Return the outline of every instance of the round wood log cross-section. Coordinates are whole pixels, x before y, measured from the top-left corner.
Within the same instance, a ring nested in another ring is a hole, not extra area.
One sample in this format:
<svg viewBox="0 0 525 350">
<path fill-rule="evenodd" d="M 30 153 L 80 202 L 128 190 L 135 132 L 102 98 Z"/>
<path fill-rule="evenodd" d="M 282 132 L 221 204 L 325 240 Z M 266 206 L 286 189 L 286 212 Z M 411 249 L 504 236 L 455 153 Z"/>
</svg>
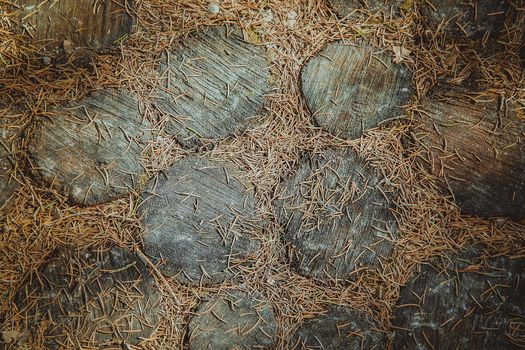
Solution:
<svg viewBox="0 0 525 350">
<path fill-rule="evenodd" d="M 13 195 L 19 187 L 19 182 L 13 177 L 16 164 L 17 153 L 18 153 L 21 143 L 21 129 L 15 124 L 16 113 L 9 106 L 0 106 L 0 213 L 8 211 L 12 203 L 12 197 Z"/>
<path fill-rule="evenodd" d="M 500 31 L 504 28 L 504 24 L 509 6 L 508 0 L 471 0 L 467 1 L 447 0 L 429 0 L 421 4 L 421 12 L 425 19 L 428 26 L 432 31 L 441 30 L 451 37 L 456 38 L 464 37 L 475 38 L 480 38 L 486 35 L 493 37 L 497 37 Z"/>
<path fill-rule="evenodd" d="M 349 279 L 354 271 L 361 267 L 376 267 L 380 265 L 379 259 L 386 259 L 392 251 L 392 242 L 397 235 L 397 228 L 394 217 L 389 210 L 390 205 L 385 193 L 380 187 L 380 179 L 360 160 L 351 152 L 328 151 L 310 159 L 304 159 L 294 175 L 281 184 L 276 203 L 279 219 L 285 230 L 284 240 L 292 245 L 294 266 L 301 274 L 322 280 L 336 282 Z"/>
<path fill-rule="evenodd" d="M 409 102 L 413 90 L 410 71 L 403 64 L 393 64 L 391 55 L 369 45 L 361 44 L 357 46 L 347 45 L 341 42 L 335 42 L 330 44 L 316 56 L 308 61 L 301 73 L 302 91 L 308 106 L 318 125 L 327 131 L 337 136 L 350 139 L 358 138 L 365 130 L 375 127 L 382 122 L 401 115 L 404 111 L 401 107 Z"/>
<path fill-rule="evenodd" d="M 34 136 L 29 145 L 28 153 L 31 161 L 33 176 L 49 185 L 57 185 L 58 189 L 75 205 L 93 205 L 111 201 L 126 195 L 135 187 L 144 171 L 139 159 L 142 148 L 141 144 L 150 137 L 150 123 L 140 116 L 137 98 L 130 92 L 108 89 L 99 91 L 68 107 L 54 109 L 53 119 L 44 119 L 36 123 Z"/>
<path fill-rule="evenodd" d="M 404 1 L 400 0 L 370 0 L 366 1 L 354 0 L 328 0 L 328 1 L 338 16 L 338 17 L 343 18 L 349 15 L 357 9 L 367 9 L 373 12 L 376 12 L 382 10 L 388 12 L 392 9 L 396 9 Z"/>
<path fill-rule="evenodd" d="M 276 343 L 277 323 L 270 305 L 262 296 L 251 296 L 242 292 L 234 291 L 227 294 L 218 296 L 199 306 L 196 314 L 189 323 L 188 343 L 190 350 L 209 350 L 252 349 L 272 349 Z"/>
<path fill-rule="evenodd" d="M 216 27 L 207 27 L 191 34 L 171 50 L 160 67 L 160 72 L 165 78 L 165 88 L 162 89 L 161 98 L 158 103 L 161 110 L 173 116 L 167 126 L 167 130 L 176 136 L 181 144 L 186 147 L 193 147 L 200 144 L 199 139 L 217 139 L 227 137 L 246 128 L 250 124 L 250 120 L 264 112 L 264 95 L 269 92 L 269 71 L 264 48 L 244 41 L 241 30 L 236 28 Z"/>
<path fill-rule="evenodd" d="M 20 8 L 19 16 L 21 28 L 30 40 L 31 44 L 38 48 L 42 53 L 52 58 L 57 58 L 64 55 L 69 56 L 74 50 L 87 48 L 102 51 L 124 39 L 130 34 L 133 24 L 133 20 L 129 13 L 132 4 L 131 0 L 59 0 L 55 1 L 45 0 L 16 0 L 16 5 Z"/>
<path fill-rule="evenodd" d="M 222 282 L 231 275 L 230 268 L 255 251 L 258 246 L 258 241 L 251 239 L 248 231 L 254 226 L 255 202 L 252 191 L 247 190 L 238 179 L 238 173 L 233 165 L 223 162 L 212 161 L 206 158 L 190 157 L 176 163 L 167 173 L 166 177 L 161 177 L 153 190 L 144 192 L 140 212 L 143 217 L 143 225 L 145 229 L 145 248 L 149 256 L 166 261 L 161 270 L 168 276 L 175 276 L 181 283 L 196 284 L 208 284 Z"/>
<path fill-rule="evenodd" d="M 481 252 L 477 246 L 449 259 L 443 258 L 440 262 L 424 266 L 419 274 L 402 289 L 393 325 L 395 332 L 394 349 L 451 349 L 507 349 L 521 349 L 525 344 L 524 318 L 525 314 L 525 260 L 522 256 L 509 258 L 502 256 L 486 259 L 480 259 Z"/>
<path fill-rule="evenodd" d="M 153 334 L 161 319 L 160 294 L 156 291 L 153 279 L 138 256 L 121 248 L 114 248 L 76 250 L 71 248 L 58 248 L 51 256 L 41 270 L 29 277 L 27 282 L 17 293 L 15 300 L 19 313 L 16 317 L 23 325 L 29 328 L 33 344 L 36 342 L 47 349 L 130 348 Z"/>
<path fill-rule="evenodd" d="M 440 185 L 443 193 L 450 194 L 465 214 L 488 218 L 499 216 L 520 219 L 525 217 L 525 124 L 523 119 L 518 117 L 510 104 L 506 108 L 498 103 L 474 103 L 463 99 L 459 94 L 448 94 L 422 100 L 421 126 L 415 129 L 414 133 L 420 144 L 428 150 L 432 172 L 441 178 Z"/>
<path fill-rule="evenodd" d="M 333 307 L 325 314 L 312 319 L 308 321 L 297 330 L 289 344 L 289 349 L 298 350 L 322 349 L 329 350 L 352 349 L 382 349 L 386 348 L 386 333 L 380 331 L 380 326 L 366 314 L 348 308 L 340 307 Z"/>
</svg>

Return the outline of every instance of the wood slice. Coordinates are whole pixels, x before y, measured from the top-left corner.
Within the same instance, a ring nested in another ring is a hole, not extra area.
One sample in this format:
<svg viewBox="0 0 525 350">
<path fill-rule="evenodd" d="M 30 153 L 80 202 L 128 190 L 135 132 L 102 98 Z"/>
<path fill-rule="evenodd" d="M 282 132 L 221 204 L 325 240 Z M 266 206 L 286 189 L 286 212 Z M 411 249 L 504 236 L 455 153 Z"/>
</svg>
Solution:
<svg viewBox="0 0 525 350">
<path fill-rule="evenodd" d="M 57 185 L 60 190 L 75 205 L 92 205 L 107 202 L 127 195 L 135 186 L 144 170 L 139 160 L 142 147 L 141 143 L 150 137 L 150 123 L 140 116 L 137 97 L 128 91 L 108 89 L 98 91 L 69 107 L 59 108 L 54 111 L 55 115 L 52 119 L 45 119 L 37 123 L 34 136 L 29 145 L 29 156 L 33 167 L 32 171 L 35 177 L 47 184 Z"/>
<path fill-rule="evenodd" d="M 258 295 L 251 296 L 243 292 L 235 291 L 221 296 L 217 296 L 205 303 L 200 305 L 196 314 L 189 323 L 188 344 L 191 350 L 219 350 L 242 349 L 269 349 L 275 346 L 277 330 L 277 323 L 270 305 L 264 297 Z"/>
<path fill-rule="evenodd" d="M 14 172 L 22 137 L 20 127 L 15 124 L 16 113 L 10 108 L 6 106 L 0 106 L 0 213 L 8 211 L 12 203 L 12 197 L 19 187 L 19 182 L 15 180 L 13 171 Z"/>
<path fill-rule="evenodd" d="M 167 124 L 167 130 L 178 138 L 183 146 L 190 147 L 200 144 L 199 138 L 214 139 L 227 137 L 247 127 L 250 123 L 250 119 L 262 113 L 264 106 L 264 95 L 270 91 L 268 84 L 269 74 L 265 51 L 262 47 L 244 41 L 241 30 L 236 28 L 216 27 L 206 27 L 202 30 L 191 34 L 173 48 L 159 68 L 166 80 L 159 104 L 160 109 L 175 117 Z"/>
<path fill-rule="evenodd" d="M 480 38 L 487 34 L 491 37 L 497 37 L 500 31 L 504 28 L 504 24 L 509 6 L 508 0 L 471 0 L 467 1 L 447 0 L 427 0 L 421 7 L 421 11 L 429 28 L 433 31 L 441 29 L 448 35 L 455 38 L 465 37 L 474 38 Z"/>
<path fill-rule="evenodd" d="M 78 250 L 66 248 L 58 248 L 51 256 L 38 274 L 30 276 L 25 284 L 17 293 L 15 301 L 24 323 L 28 327 L 33 338 L 38 339 L 46 349 L 66 348 L 70 349 L 129 348 L 140 343 L 142 339 L 150 337 L 161 320 L 160 293 L 156 290 L 153 279 L 138 256 L 121 248 L 114 247 L 110 249 L 88 249 Z M 40 333 L 44 338 L 39 338 Z"/>
<path fill-rule="evenodd" d="M 337 281 L 343 279 L 349 279 L 356 269 L 362 267 L 378 267 L 380 263 L 379 259 L 385 259 L 390 255 L 393 241 L 397 235 L 397 229 L 394 217 L 389 210 L 390 205 L 380 187 L 380 178 L 350 151 L 344 152 L 328 151 L 320 155 L 302 160 L 296 173 L 281 184 L 276 204 L 279 219 L 285 230 L 284 240 L 292 245 L 294 266 L 301 274 L 323 280 Z"/>
<path fill-rule="evenodd" d="M 502 256 L 488 259 L 480 259 L 481 252 L 477 247 L 469 249 L 454 257 L 445 257 L 432 265 L 425 265 L 417 276 L 402 288 L 394 323 L 395 330 L 394 349 L 451 349 L 516 349 L 525 347 L 525 332 L 523 321 L 525 317 L 525 259 L 519 257 L 510 259 Z"/>
<path fill-rule="evenodd" d="M 351 139 L 358 138 L 365 130 L 375 127 L 382 122 L 403 114 L 401 106 L 408 103 L 413 91 L 410 71 L 403 65 L 393 63 L 391 55 L 369 45 L 361 44 L 357 46 L 347 45 L 339 41 L 330 44 L 316 56 L 308 61 L 301 74 L 302 90 L 306 102 L 318 125 L 330 133 L 345 138 Z"/>
<path fill-rule="evenodd" d="M 233 165 L 225 162 L 212 161 L 206 158 L 190 157 L 176 163 L 158 182 L 154 190 L 143 194 L 145 201 L 141 204 L 140 212 L 143 216 L 143 225 L 145 229 L 145 250 L 152 257 L 165 260 L 162 270 L 167 276 L 175 276 L 181 283 L 198 284 L 208 284 L 222 282 L 231 275 L 229 268 L 235 261 L 251 254 L 258 246 L 258 241 L 253 240 L 247 233 L 249 222 L 255 213 L 255 202 L 252 191 L 247 190 L 238 179 L 238 173 Z"/>
<path fill-rule="evenodd" d="M 292 338 L 289 348 L 295 350 L 301 350 L 320 349 L 329 350 L 352 349 L 385 349 L 387 337 L 385 332 L 381 332 L 378 324 L 365 314 L 348 308 L 338 307 L 333 307 L 324 315 L 311 319 L 299 328 Z"/>
<path fill-rule="evenodd" d="M 382 10 L 388 12 L 393 8 L 398 8 L 403 1 L 401 0 L 328 0 L 328 1 L 338 16 L 338 17 L 343 18 L 351 14 L 354 10 L 363 8 L 368 9 L 373 12 L 376 12 Z"/>
<path fill-rule="evenodd" d="M 503 216 L 518 219 L 525 218 L 525 124 L 523 119 L 518 117 L 510 104 L 506 108 L 500 109 L 498 103 L 472 103 L 456 93 L 449 93 L 422 101 L 421 126 L 414 131 L 417 139 L 429 152 L 432 171 L 435 175 L 444 177 L 440 184 L 443 193 L 451 193 L 464 214 L 485 217 Z"/>
<path fill-rule="evenodd" d="M 52 59 L 64 55 L 69 56 L 73 50 L 88 48 L 103 51 L 129 35 L 134 21 L 128 12 L 132 6 L 132 0 L 78 0 L 74 1 L 66 0 L 51 1 L 33 0 L 18 0 L 16 4 L 20 9 L 19 13 L 20 27 L 27 35 L 31 43 Z"/>
</svg>

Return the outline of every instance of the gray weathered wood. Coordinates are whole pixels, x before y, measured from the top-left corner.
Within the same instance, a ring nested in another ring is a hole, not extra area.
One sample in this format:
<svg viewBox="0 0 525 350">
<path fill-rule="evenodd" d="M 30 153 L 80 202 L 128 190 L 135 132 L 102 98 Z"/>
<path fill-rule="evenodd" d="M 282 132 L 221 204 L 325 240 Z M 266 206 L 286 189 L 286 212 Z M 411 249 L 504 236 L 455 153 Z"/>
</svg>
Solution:
<svg viewBox="0 0 525 350">
<path fill-rule="evenodd" d="M 251 296 L 243 292 L 237 291 L 233 292 L 229 291 L 227 294 L 216 296 L 209 301 L 200 305 L 194 317 L 189 321 L 188 344 L 190 349 L 197 350 L 263 349 L 272 349 L 276 343 L 277 325 L 276 320 L 271 307 L 264 297 L 257 295 Z"/>
<path fill-rule="evenodd" d="M 508 0 L 472 0 L 468 1 L 446 0 L 429 0 L 421 4 L 421 13 L 425 17 L 427 24 L 432 31 L 434 31 L 440 28 L 449 36 L 455 38 L 465 37 L 476 38 L 480 38 L 484 36 L 487 31 L 491 37 L 495 38 L 504 27 L 504 23 L 509 6 Z"/>
<path fill-rule="evenodd" d="M 37 338 L 39 331 L 43 333 L 43 346 L 48 349 L 124 348 L 141 343 L 141 339 L 150 337 L 161 320 L 160 294 L 154 285 L 154 280 L 147 270 L 145 265 L 137 255 L 121 248 L 114 247 L 102 249 L 84 249 L 80 251 L 72 248 L 59 248 L 52 254 L 39 272 L 30 276 L 14 298 L 22 319 L 24 319 L 32 337 Z"/>
<path fill-rule="evenodd" d="M 352 272 L 359 267 L 376 267 L 380 265 L 379 259 L 386 259 L 392 251 L 392 239 L 397 236 L 397 229 L 394 217 L 389 210 L 390 204 L 385 197 L 386 195 L 380 188 L 380 178 L 350 151 L 328 151 L 318 156 L 302 160 L 295 174 L 281 184 L 276 203 L 278 217 L 285 230 L 284 240 L 291 244 L 294 252 L 294 266 L 302 274 L 320 279 L 333 281 L 351 278 Z"/>
<path fill-rule="evenodd" d="M 144 171 L 139 159 L 142 148 L 141 142 L 150 138 L 150 123 L 140 116 L 137 97 L 129 91 L 108 89 L 98 91 L 69 107 L 57 108 L 50 119 L 44 118 L 36 123 L 34 137 L 30 143 L 28 152 L 31 162 L 33 176 L 47 184 L 56 185 L 64 195 L 68 197 L 72 203 L 79 205 L 92 205 L 110 201 L 126 195 L 135 187 L 140 176 Z"/>
<path fill-rule="evenodd" d="M 322 349 L 327 350 L 356 349 L 378 350 L 386 348 L 386 342 L 387 338 L 385 332 L 381 332 L 378 324 L 365 314 L 349 308 L 339 307 L 331 307 L 326 314 L 319 316 L 308 321 L 298 329 L 290 341 L 289 348 L 295 350 L 305 350 Z"/>
<path fill-rule="evenodd" d="M 328 0 L 328 1 L 338 16 L 338 17 L 343 18 L 347 16 L 357 9 L 368 9 L 373 12 L 376 12 L 381 10 L 386 11 L 388 14 L 392 8 L 397 9 L 399 5 L 404 1 L 400 0 Z"/>
<path fill-rule="evenodd" d="M 165 58 L 160 67 L 160 72 L 166 78 L 159 102 L 159 108 L 175 117 L 167 125 L 167 130 L 176 136 L 183 146 L 191 147 L 200 144 L 199 138 L 215 139 L 227 137 L 247 127 L 251 119 L 263 113 L 264 95 L 269 92 L 269 72 L 264 48 L 244 41 L 240 29 L 233 27 L 206 27 L 191 34 L 176 45 Z"/>
<path fill-rule="evenodd" d="M 6 106 L 0 106 L 0 212 L 6 212 L 11 207 L 13 195 L 19 187 L 19 182 L 13 178 L 13 172 L 15 167 L 15 163 L 17 159 L 17 153 L 21 144 L 21 131 L 19 127 L 11 117 L 15 114 L 11 108 Z"/>
<path fill-rule="evenodd" d="M 359 137 L 365 130 L 375 127 L 383 121 L 403 114 L 401 106 L 408 103 L 412 93 L 411 73 L 403 64 L 394 64 L 390 54 L 368 45 L 362 44 L 355 46 L 345 44 L 339 41 L 330 44 L 316 56 L 308 61 L 301 73 L 302 91 L 308 106 L 318 125 L 330 133 L 345 138 L 353 139 Z"/>
<path fill-rule="evenodd" d="M 511 104 L 502 107 L 497 103 L 474 103 L 463 98 L 458 92 L 452 92 L 430 98 L 422 100 L 421 126 L 414 130 L 417 140 L 429 151 L 433 174 L 444 177 L 440 184 L 444 194 L 452 193 L 456 202 L 461 208 L 464 214 L 486 217 L 502 216 L 518 219 L 525 217 L 525 124 L 515 113 Z"/>
<path fill-rule="evenodd" d="M 395 330 L 394 349 L 419 349 L 423 350 L 440 349 L 446 350 L 467 349 L 517 349 L 525 346 L 523 329 L 525 314 L 525 261 L 524 257 L 511 259 L 501 256 L 485 260 L 479 259 L 481 251 L 478 247 L 468 249 L 457 256 L 445 257 L 431 265 L 425 265 L 420 272 L 402 289 L 394 322 Z"/>
<path fill-rule="evenodd" d="M 206 158 L 190 157 L 178 162 L 167 172 L 166 176 L 161 175 L 156 187 L 151 191 L 147 191 L 142 195 L 145 199 L 140 208 L 145 230 L 145 250 L 152 257 L 166 260 L 161 270 L 169 276 L 175 276 L 180 282 L 194 284 L 207 284 L 220 282 L 232 275 L 228 269 L 235 259 L 240 259 L 249 255 L 258 247 L 258 241 L 253 240 L 245 231 L 254 223 L 249 221 L 255 213 L 255 202 L 252 190 L 248 190 L 238 179 L 238 173 L 234 166 L 226 162 L 212 161 Z"/>
<path fill-rule="evenodd" d="M 89 48 L 100 51 L 108 48 L 129 35 L 133 24 L 133 20 L 128 11 L 132 6 L 132 0 L 60 0 L 56 1 L 38 0 L 19 0 L 15 1 L 20 9 L 19 13 L 20 27 L 27 35 L 31 43 L 39 49 L 44 54 L 52 58 L 57 58 L 64 55 L 68 56 L 74 50 Z"/>
</svg>

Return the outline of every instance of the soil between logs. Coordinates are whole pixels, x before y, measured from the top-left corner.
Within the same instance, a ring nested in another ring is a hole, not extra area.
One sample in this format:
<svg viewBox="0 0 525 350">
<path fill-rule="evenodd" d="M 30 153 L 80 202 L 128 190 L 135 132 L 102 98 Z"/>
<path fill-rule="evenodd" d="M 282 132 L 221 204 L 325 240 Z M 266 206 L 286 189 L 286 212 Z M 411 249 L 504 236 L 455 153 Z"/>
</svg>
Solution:
<svg viewBox="0 0 525 350">
<path fill-rule="evenodd" d="M 385 191 L 381 189 L 381 179 L 350 151 L 334 151 L 330 150 L 312 157 L 303 159 L 294 175 L 284 181 L 279 188 L 275 205 L 278 217 L 285 230 L 284 240 L 292 246 L 294 266 L 301 274 L 322 280 L 336 282 L 350 278 L 354 271 L 362 267 L 368 268 L 380 266 L 379 259 L 387 259 L 392 249 L 392 242 L 398 234 L 395 220 L 389 209 L 391 204 Z"/>
<path fill-rule="evenodd" d="M 252 191 L 248 189 L 238 179 L 238 172 L 232 164 L 196 157 L 190 157 L 176 163 L 165 175 L 159 175 L 159 180 L 153 188 L 142 195 L 144 199 L 139 209 L 145 231 L 145 250 L 152 258 L 165 260 L 161 270 L 168 276 L 175 276 L 181 283 L 198 284 L 220 283 L 231 275 L 231 267 L 253 253 L 259 245 L 250 232 L 257 224 L 253 221 L 255 213 L 255 202 Z"/>
<path fill-rule="evenodd" d="M 139 158 L 142 151 L 141 143 L 150 137 L 150 123 L 139 115 L 138 99 L 130 92 L 107 89 L 98 91 L 69 107 L 56 108 L 51 119 L 44 118 L 36 123 L 34 136 L 29 145 L 28 152 L 32 167 L 31 171 L 35 178 L 47 184 L 57 186 L 61 193 L 69 198 L 70 202 L 77 205 L 93 205 L 111 201 L 129 194 L 135 187 L 144 171 Z"/>
</svg>

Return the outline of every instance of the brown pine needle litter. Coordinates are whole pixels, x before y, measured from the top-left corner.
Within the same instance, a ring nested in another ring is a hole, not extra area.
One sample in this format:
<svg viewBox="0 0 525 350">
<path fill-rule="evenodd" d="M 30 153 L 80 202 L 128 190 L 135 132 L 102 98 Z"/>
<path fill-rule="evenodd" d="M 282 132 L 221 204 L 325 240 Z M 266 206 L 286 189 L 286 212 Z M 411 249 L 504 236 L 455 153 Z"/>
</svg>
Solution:
<svg viewBox="0 0 525 350">
<path fill-rule="evenodd" d="M 218 14 L 208 12 L 208 0 L 138 0 L 133 14 L 138 22 L 133 34 L 111 53 L 93 56 L 93 62 L 76 69 L 71 61 L 57 66 L 43 66 L 32 48 L 24 45 L 22 37 L 14 32 L 13 5 L 10 1 L 0 0 L 0 94 L 6 117 L 10 106 L 16 106 L 22 110 L 11 124 L 25 128 L 24 139 L 31 137 L 31 123 L 41 118 L 56 117 L 47 113 L 51 106 L 82 98 L 92 90 L 108 87 L 126 88 L 140 94 L 142 115 L 154 125 L 154 139 L 144 146 L 143 163 L 150 175 L 168 168 L 174 162 L 195 152 L 184 150 L 163 129 L 168 116 L 161 113 L 152 102 L 161 74 L 156 69 L 162 56 L 178 40 L 205 25 L 234 25 L 242 28 L 246 39 L 267 48 L 273 89 L 267 93 L 268 109 L 252 127 L 240 135 L 207 145 L 197 153 L 233 162 L 243 170 L 244 182 L 254 185 L 261 224 L 253 226 L 253 234 L 262 242 L 259 251 L 241 264 L 231 257 L 232 279 L 218 287 L 189 287 L 159 276 L 158 269 L 147 262 L 161 292 L 164 318 L 153 336 L 141 344 L 142 349 L 182 349 L 188 320 L 202 299 L 228 289 L 242 288 L 260 293 L 269 300 L 278 320 L 278 349 L 287 349 L 292 334 L 304 320 L 323 312 L 333 305 L 347 305 L 369 313 L 388 331 L 400 288 L 418 269 L 421 264 L 443 254 L 451 254 L 468 244 L 483 242 L 487 248 L 487 255 L 525 256 L 525 222 L 511 222 L 503 219 L 485 220 L 461 216 L 457 206 L 437 190 L 434 176 L 429 174 L 424 161 L 429 156 L 411 136 L 411 126 L 418 125 L 418 101 L 437 83 L 459 84 L 467 82 L 473 87 L 470 99 L 512 101 L 525 123 L 525 74 L 517 53 L 524 41 L 525 5 L 522 1 L 512 1 L 513 13 L 497 43 L 481 40 L 464 45 L 445 41 L 443 32 L 429 32 L 422 22 L 417 1 L 405 0 L 401 7 L 402 16 L 358 10 L 346 19 L 338 19 L 323 0 L 223 0 Z M 336 147 L 350 147 L 384 177 L 384 189 L 395 195 L 394 212 L 400 234 L 395 244 L 393 257 L 382 262 L 383 267 L 358 270 L 350 282 L 326 283 L 300 276 L 291 268 L 288 257 L 291 248 L 282 244 L 282 228 L 277 223 L 272 207 L 277 185 L 292 172 L 300 157 Z M 14 177 L 22 184 L 12 209 L 0 224 L 0 321 L 4 330 L 16 329 L 21 323 L 13 304 L 14 295 L 26 277 L 36 271 L 57 246 L 72 245 L 79 249 L 115 245 L 133 250 L 141 250 L 143 232 L 136 211 L 137 195 L 94 207 L 73 207 L 54 190 L 43 188 L 25 175 L 31 165 L 22 152 Z M 300 94 L 299 74 L 303 63 L 333 40 L 368 40 L 380 50 L 398 53 L 413 72 L 417 93 L 407 110 L 405 119 L 390 122 L 367 132 L 358 140 L 348 141 L 335 138 L 315 126 Z M 26 348 L 40 349 L 36 335 L 29 338 Z M 292 10 L 298 15 L 293 22 L 288 20 Z"/>
</svg>

